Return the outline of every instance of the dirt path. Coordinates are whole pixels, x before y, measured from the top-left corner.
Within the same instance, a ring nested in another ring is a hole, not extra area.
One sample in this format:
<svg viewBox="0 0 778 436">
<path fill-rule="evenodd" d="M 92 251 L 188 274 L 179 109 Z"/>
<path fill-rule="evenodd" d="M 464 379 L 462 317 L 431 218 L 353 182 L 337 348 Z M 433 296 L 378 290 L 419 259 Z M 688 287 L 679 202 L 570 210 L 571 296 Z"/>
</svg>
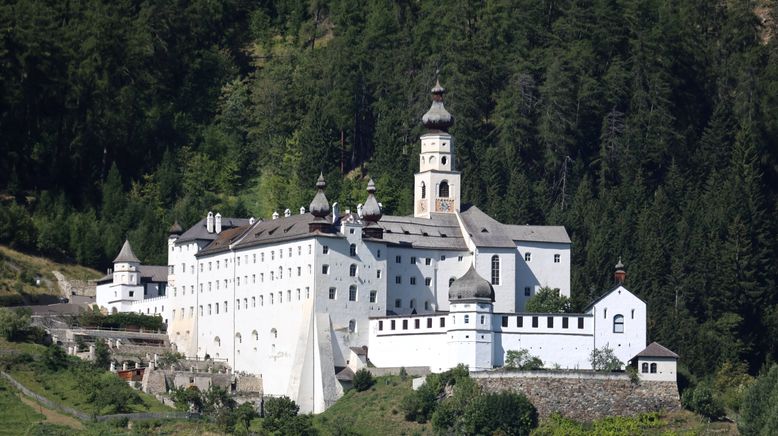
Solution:
<svg viewBox="0 0 778 436">
<path fill-rule="evenodd" d="M 80 430 L 84 428 L 83 424 L 78 420 L 70 416 L 66 415 L 54 410 L 49 409 L 41 405 L 29 398 L 21 394 L 18 394 L 22 402 L 28 405 L 45 416 L 48 423 L 67 426 L 76 429 Z"/>
</svg>

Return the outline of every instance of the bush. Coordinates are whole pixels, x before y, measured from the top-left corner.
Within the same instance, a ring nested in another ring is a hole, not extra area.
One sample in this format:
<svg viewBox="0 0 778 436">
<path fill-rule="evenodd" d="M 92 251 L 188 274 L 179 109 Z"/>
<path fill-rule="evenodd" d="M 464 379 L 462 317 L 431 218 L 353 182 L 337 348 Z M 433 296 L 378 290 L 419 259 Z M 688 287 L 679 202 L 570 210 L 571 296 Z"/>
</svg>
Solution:
<svg viewBox="0 0 778 436">
<path fill-rule="evenodd" d="M 42 364 L 51 371 L 57 371 L 66 368 L 68 365 L 68 357 L 64 350 L 60 346 L 54 345 L 50 345 L 43 354 Z"/>
<path fill-rule="evenodd" d="M 710 387 L 707 383 L 700 383 L 696 387 L 687 389 L 681 397 L 682 403 L 684 407 L 701 415 L 711 420 L 718 419 L 724 415 L 723 406 L 716 400 Z"/>
<path fill-rule="evenodd" d="M 595 371 L 616 371 L 621 369 L 624 364 L 617 358 L 613 352 L 614 351 L 606 346 L 601 348 L 593 349 L 590 355 L 590 364 Z"/>
<path fill-rule="evenodd" d="M 532 429 L 536 427 L 538 422 L 537 410 L 524 395 L 511 392 L 503 392 L 494 394 L 483 394 L 476 397 L 469 403 L 462 417 L 464 433 L 469 434 L 494 434 L 517 435 L 528 435 Z"/>
<path fill-rule="evenodd" d="M 13 310 L 5 308 L 0 308 L 0 333 L 7 341 L 14 341 L 23 339 L 30 324 L 30 313 L 29 309 L 19 309 Z"/>
<path fill-rule="evenodd" d="M 507 351 L 505 361 L 505 368 L 512 370 L 536 370 L 544 368 L 542 360 L 537 357 L 530 354 L 528 350 L 524 349 L 512 350 Z"/>
<path fill-rule="evenodd" d="M 372 375 L 370 371 L 364 368 L 357 371 L 354 377 L 353 382 L 353 386 L 359 393 L 368 389 L 374 384 L 374 380 Z"/>
<path fill-rule="evenodd" d="M 738 423 L 738 429 L 744 436 L 778 434 L 778 364 L 773 364 L 769 371 L 759 376 L 746 392 L 742 402 L 740 419 Z"/>
<path fill-rule="evenodd" d="M 283 396 L 281 397 L 272 397 L 265 400 L 264 407 L 265 418 L 263 422 L 263 426 L 266 430 L 273 431 L 280 431 L 296 417 L 299 411 L 299 406 L 292 400 L 289 397 Z"/>
<path fill-rule="evenodd" d="M 540 313 L 556 313 L 571 312 L 571 305 L 568 297 L 560 294 L 559 290 L 546 287 L 543 287 L 533 296 L 527 301 L 525 308 L 525 312 Z"/>
</svg>

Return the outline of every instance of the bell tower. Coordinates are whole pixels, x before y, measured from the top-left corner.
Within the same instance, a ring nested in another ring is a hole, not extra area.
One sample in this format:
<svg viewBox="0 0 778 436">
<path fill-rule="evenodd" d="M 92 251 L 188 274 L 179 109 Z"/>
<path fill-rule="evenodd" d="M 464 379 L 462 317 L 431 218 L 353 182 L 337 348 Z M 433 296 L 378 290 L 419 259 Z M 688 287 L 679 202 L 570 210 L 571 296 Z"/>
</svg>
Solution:
<svg viewBox="0 0 778 436">
<path fill-rule="evenodd" d="M 435 85 L 432 89 L 432 105 L 422 118 L 422 122 L 427 130 L 421 137 L 421 148 L 419 170 L 415 175 L 414 200 L 414 216 L 430 218 L 430 213 L 454 213 L 460 211 L 460 172 L 455 170 L 455 153 L 453 137 L 448 133 L 448 129 L 453 125 L 454 117 L 444 108 L 443 97 L 446 91 L 437 80 Z"/>
</svg>

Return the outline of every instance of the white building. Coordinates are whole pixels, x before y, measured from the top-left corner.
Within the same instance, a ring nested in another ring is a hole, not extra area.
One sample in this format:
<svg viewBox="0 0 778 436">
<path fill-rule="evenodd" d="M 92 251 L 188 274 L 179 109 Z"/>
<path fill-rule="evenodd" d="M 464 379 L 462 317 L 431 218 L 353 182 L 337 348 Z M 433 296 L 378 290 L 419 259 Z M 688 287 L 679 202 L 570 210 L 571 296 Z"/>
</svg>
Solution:
<svg viewBox="0 0 778 436">
<path fill-rule="evenodd" d="M 167 321 L 170 339 L 185 355 L 226 359 L 234 370 L 262 375 L 265 394 L 290 396 L 306 411 L 322 412 L 343 393 L 336 375 L 366 359 L 378 367 L 427 366 L 437 372 L 465 362 L 473 371 L 502 366 L 507 350 L 526 348 L 547 364 L 570 368 L 587 368 L 591 349 L 608 345 L 624 363 L 646 346 L 646 305 L 619 284 L 580 314 L 522 314 L 526 301 L 542 287 L 556 288 L 562 295 L 570 296 L 570 240 L 564 227 L 501 224 L 474 206 L 463 205 L 460 200 L 461 174 L 456 170 L 454 138 L 447 132 L 454 119 L 443 106 L 443 89 L 438 82 L 433 89 L 433 104 L 422 120 L 428 131 L 421 137 L 420 172 L 415 175 L 414 216 L 384 216 L 375 195 L 376 188 L 370 180 L 366 202 L 353 213 L 332 209 L 324 191 L 327 184 L 320 175 L 309 212 L 275 214 L 270 221 L 228 218 L 211 214 L 184 232 L 175 224 L 168 240 L 167 292 L 142 299 L 125 296 L 125 276 L 141 266 L 136 257 L 117 256 L 113 282 L 98 287 L 98 303 L 112 310 L 158 313 Z"/>
</svg>

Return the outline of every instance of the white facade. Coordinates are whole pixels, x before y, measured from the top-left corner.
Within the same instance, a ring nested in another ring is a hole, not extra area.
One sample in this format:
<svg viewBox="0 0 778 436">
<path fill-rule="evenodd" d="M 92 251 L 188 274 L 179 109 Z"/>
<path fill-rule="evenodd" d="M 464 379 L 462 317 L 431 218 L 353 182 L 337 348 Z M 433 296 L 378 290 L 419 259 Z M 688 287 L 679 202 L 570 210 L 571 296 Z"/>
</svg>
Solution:
<svg viewBox="0 0 778 436">
<path fill-rule="evenodd" d="M 415 174 L 413 217 L 350 214 L 330 213 L 320 176 L 315 213 L 274 215 L 270 221 L 228 218 L 212 213 L 183 233 L 178 226 L 168 239 L 167 290 L 160 293 L 138 292 L 142 278 L 134 272 L 138 265 L 117 263 L 113 280 L 98 287 L 97 302 L 105 308 L 161 315 L 167 322 L 171 342 L 185 355 L 223 359 L 235 370 L 262 376 L 265 394 L 291 396 L 305 412 L 322 412 L 343 393 L 335 372 L 360 364 L 364 358 L 377 367 L 428 366 L 433 371 L 442 371 L 464 362 L 476 371 L 501 366 L 508 350 L 526 349 L 550 366 L 588 369 L 591 349 L 608 345 L 624 363 L 646 344 L 646 304 L 620 285 L 581 314 L 522 314 L 526 301 L 542 287 L 557 288 L 562 295 L 570 296 L 570 240 L 563 227 L 504 225 L 474 207 L 461 205 L 461 176 L 455 167 L 454 138 L 444 130 L 454 121 L 442 106 L 442 87 L 436 86 L 437 97 L 425 125 L 436 126 L 421 137 L 420 173 Z M 494 302 L 449 302 L 449 287 L 472 267 L 494 289 Z"/>
<path fill-rule="evenodd" d="M 669 357 L 638 357 L 637 362 L 637 367 L 639 376 L 642 380 L 653 381 L 670 381 L 675 382 L 677 379 L 677 359 Z"/>
</svg>

